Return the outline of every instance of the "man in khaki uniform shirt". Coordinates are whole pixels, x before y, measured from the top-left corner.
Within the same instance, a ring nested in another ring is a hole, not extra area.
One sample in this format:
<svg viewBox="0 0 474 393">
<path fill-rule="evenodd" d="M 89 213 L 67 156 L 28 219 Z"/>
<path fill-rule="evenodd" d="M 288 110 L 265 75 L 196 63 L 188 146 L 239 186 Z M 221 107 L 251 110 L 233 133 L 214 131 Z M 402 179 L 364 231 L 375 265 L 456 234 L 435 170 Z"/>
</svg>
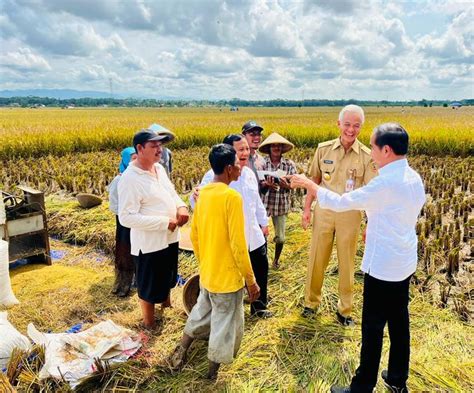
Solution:
<svg viewBox="0 0 474 393">
<path fill-rule="evenodd" d="M 321 301 L 321 292 L 325 272 L 332 252 L 335 235 L 338 260 L 339 284 L 339 297 L 337 317 L 340 323 L 346 326 L 354 325 L 351 316 L 353 297 L 354 263 L 361 220 L 361 211 L 352 211 L 337 213 L 333 211 L 321 208 L 316 204 L 313 217 L 313 228 L 305 292 L 305 307 L 302 315 L 307 316 L 314 314 Z M 348 105 L 341 110 L 337 124 L 340 131 L 340 137 L 319 144 L 310 169 L 310 174 L 314 182 L 328 189 L 340 194 L 365 185 L 378 173 L 370 155 L 370 149 L 357 140 L 364 120 L 364 111 L 357 105 Z M 306 229 L 310 222 L 313 197 L 307 195 L 302 220 L 302 226 Z"/>
</svg>

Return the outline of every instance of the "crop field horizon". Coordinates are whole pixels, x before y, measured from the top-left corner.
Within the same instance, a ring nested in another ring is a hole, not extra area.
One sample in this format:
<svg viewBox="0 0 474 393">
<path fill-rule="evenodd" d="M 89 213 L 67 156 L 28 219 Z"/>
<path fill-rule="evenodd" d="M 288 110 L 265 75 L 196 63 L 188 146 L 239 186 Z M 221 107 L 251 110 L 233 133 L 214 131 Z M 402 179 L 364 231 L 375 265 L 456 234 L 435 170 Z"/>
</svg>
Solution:
<svg viewBox="0 0 474 393">
<path fill-rule="evenodd" d="M 59 155 L 74 152 L 87 152 L 113 149 L 118 150 L 130 144 L 133 134 L 140 129 L 156 122 L 173 131 L 178 136 L 172 145 L 173 150 L 198 146 L 208 146 L 221 141 L 226 134 L 239 132 L 243 123 L 251 119 L 255 120 L 264 127 L 266 136 L 273 132 L 278 132 L 287 137 L 298 147 L 314 147 L 320 142 L 337 136 L 336 122 L 340 108 L 334 107 L 270 108 L 242 108 L 237 112 L 230 112 L 228 108 L 86 108 L 64 109 L 0 109 L 0 161 L 21 157 L 40 157 L 48 154 Z M 474 115 L 474 107 L 466 107 L 456 110 L 440 107 L 365 107 L 366 120 L 360 135 L 361 142 L 367 143 L 374 127 L 385 122 L 398 122 L 406 128 L 411 137 L 411 153 L 420 154 L 468 156 L 474 154 L 474 140 L 472 122 Z"/>
</svg>

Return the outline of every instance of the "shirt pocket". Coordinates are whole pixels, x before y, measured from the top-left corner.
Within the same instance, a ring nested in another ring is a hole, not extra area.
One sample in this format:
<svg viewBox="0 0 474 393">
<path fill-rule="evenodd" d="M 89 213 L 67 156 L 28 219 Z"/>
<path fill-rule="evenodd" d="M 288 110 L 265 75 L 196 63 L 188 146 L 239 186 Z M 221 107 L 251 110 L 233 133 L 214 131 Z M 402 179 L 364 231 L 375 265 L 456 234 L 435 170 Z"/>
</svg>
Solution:
<svg viewBox="0 0 474 393">
<path fill-rule="evenodd" d="M 362 164 L 358 164 L 354 166 L 353 169 L 355 169 L 355 188 L 359 188 L 362 187 L 364 179 L 365 169 L 364 165 Z"/>
<path fill-rule="evenodd" d="M 327 181 L 328 179 L 327 180 L 328 174 L 330 178 L 334 177 L 332 175 L 335 170 L 335 163 L 329 163 L 323 161 L 330 161 L 328 160 L 324 160 L 320 163 L 320 167 L 321 171 L 322 179 Z M 326 173 L 326 177 L 325 175 Z"/>
</svg>

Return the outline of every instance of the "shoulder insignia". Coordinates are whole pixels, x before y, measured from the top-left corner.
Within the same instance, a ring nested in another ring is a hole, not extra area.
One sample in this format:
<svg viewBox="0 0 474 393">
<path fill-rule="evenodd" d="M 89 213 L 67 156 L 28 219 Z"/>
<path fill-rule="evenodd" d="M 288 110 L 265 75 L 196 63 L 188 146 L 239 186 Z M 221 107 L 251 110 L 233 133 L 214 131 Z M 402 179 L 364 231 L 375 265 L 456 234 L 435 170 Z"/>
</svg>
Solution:
<svg viewBox="0 0 474 393">
<path fill-rule="evenodd" d="M 369 166 L 373 172 L 377 172 L 377 170 L 378 170 L 375 162 L 373 161 L 371 161 L 369 165 Z"/>
<path fill-rule="evenodd" d="M 361 150 L 365 152 L 365 153 L 370 155 L 371 151 L 368 147 L 362 144 L 361 143 L 360 148 Z"/>
<path fill-rule="evenodd" d="M 322 142 L 318 144 L 318 148 L 323 147 L 327 147 L 332 145 L 335 141 L 336 140 L 330 140 L 328 141 Z"/>
</svg>

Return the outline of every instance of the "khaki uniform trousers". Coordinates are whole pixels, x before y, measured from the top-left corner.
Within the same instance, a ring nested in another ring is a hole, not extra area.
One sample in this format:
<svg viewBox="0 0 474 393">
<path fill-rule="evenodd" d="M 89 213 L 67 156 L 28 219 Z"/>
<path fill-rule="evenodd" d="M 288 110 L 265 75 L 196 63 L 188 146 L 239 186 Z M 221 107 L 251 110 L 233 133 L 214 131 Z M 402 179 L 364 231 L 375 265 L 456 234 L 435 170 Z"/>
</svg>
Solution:
<svg viewBox="0 0 474 393">
<path fill-rule="evenodd" d="M 322 296 L 321 291 L 325 273 L 332 251 L 335 236 L 338 261 L 339 282 L 338 289 L 339 295 L 338 310 L 341 315 L 346 317 L 351 314 L 353 303 L 354 265 L 361 220 L 361 211 L 336 212 L 326 209 L 321 209 L 317 203 L 314 211 L 312 239 L 311 243 L 305 291 L 305 306 L 315 309 L 320 305 Z"/>
</svg>

